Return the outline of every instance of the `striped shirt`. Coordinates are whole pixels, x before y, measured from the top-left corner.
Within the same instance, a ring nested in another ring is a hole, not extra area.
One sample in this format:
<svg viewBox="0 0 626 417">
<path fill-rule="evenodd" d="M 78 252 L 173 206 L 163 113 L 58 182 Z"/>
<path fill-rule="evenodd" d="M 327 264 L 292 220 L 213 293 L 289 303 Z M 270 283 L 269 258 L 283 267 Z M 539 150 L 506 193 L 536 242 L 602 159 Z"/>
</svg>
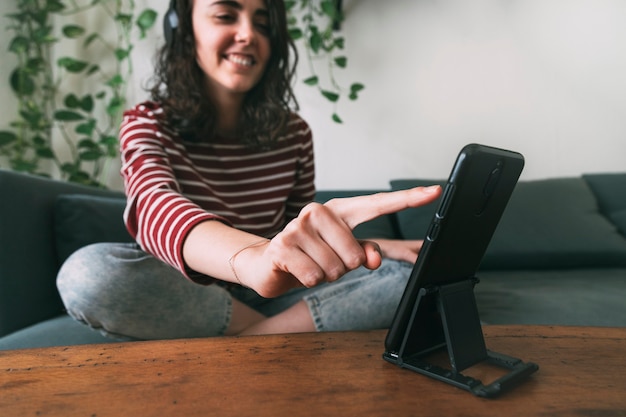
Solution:
<svg viewBox="0 0 626 417">
<path fill-rule="evenodd" d="M 275 146 L 268 150 L 254 149 L 231 139 L 218 138 L 202 143 L 183 141 L 178 134 L 167 126 L 160 106 L 153 102 L 145 102 L 125 112 L 120 131 L 122 162 L 122 172 L 127 200 L 124 219 L 127 228 L 142 249 L 178 269 L 187 277 L 197 282 L 207 284 L 213 282 L 211 278 L 196 273 L 186 267 L 182 254 L 182 246 L 191 229 L 202 221 L 219 220 L 238 229 L 269 238 L 276 234 L 314 198 L 314 162 L 312 136 L 309 125 L 293 113 L 285 135 L 279 138 Z"/>
</svg>

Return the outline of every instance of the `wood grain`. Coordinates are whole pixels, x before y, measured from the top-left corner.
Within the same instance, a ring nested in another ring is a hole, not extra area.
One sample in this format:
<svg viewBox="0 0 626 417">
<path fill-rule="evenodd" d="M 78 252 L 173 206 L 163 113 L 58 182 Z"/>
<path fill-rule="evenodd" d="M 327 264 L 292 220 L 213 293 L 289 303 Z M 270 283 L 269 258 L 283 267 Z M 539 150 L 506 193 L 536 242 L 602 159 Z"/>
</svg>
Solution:
<svg viewBox="0 0 626 417">
<path fill-rule="evenodd" d="M 63 347 L 0 352 L 0 415 L 4 417 L 23 416 L 133 416 L 336 416 L 582 416 L 607 417 L 626 416 L 626 328 L 606 328 L 532 326 L 485 326 L 487 348 L 539 364 L 540 370 L 516 389 L 496 399 L 481 399 L 459 389 L 387 363 L 381 359 L 385 331 L 279 335 L 250 337 L 178 340 Z M 489 371 L 477 369 L 479 377 L 490 377 Z"/>
</svg>

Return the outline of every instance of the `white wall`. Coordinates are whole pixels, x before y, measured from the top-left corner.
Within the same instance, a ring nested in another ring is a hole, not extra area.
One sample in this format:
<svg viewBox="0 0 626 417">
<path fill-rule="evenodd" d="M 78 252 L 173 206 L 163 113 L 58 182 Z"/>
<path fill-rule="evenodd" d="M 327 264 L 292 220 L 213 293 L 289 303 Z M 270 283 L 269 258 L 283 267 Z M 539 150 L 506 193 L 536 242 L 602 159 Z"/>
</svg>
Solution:
<svg viewBox="0 0 626 417">
<path fill-rule="evenodd" d="M 338 110 L 345 123 L 339 126 L 330 120 L 331 107 L 316 91 L 298 82 L 296 89 L 302 114 L 313 127 L 317 157 L 317 184 L 319 188 L 361 188 L 386 187 L 390 179 L 402 177 L 442 178 L 446 176 L 459 149 L 466 143 L 475 141 L 520 151 L 526 156 L 527 164 L 523 178 L 530 179 L 580 174 L 585 172 L 626 171 L 626 1 L 620 0 L 424 0 L 344 0 L 346 19 L 343 25 L 347 42 L 348 70 L 339 72 L 340 82 L 361 81 L 367 86 L 358 101 L 339 103 Z M 137 54 L 135 98 L 142 99 L 141 83 L 150 72 L 152 48 L 142 44 Z M 149 5 L 163 12 L 168 0 L 154 0 Z M 9 76 L 4 58 L 0 63 L 2 80 Z M 307 66 L 301 65 L 300 80 L 309 76 Z M 0 82 L 0 96 L 7 96 L 6 81 Z M 0 113 L 0 126 L 4 125 L 7 111 Z M 4 14 L 10 6 L 1 2 L 0 13 Z M 0 47 L 5 49 L 6 37 L 1 36 Z"/>
<path fill-rule="evenodd" d="M 456 153 L 466 142 L 477 141 L 521 151 L 528 159 L 523 178 L 532 179 L 601 171 L 626 171 L 626 3 L 622 0 L 430 0 L 353 0 L 345 2 L 347 18 L 344 24 L 349 51 L 349 74 L 345 74 L 347 81 L 360 80 L 368 86 L 358 102 L 341 104 L 340 110 L 345 124 L 339 127 L 329 122 L 322 100 L 305 86 L 298 89 L 303 114 L 314 127 L 318 162 L 318 186 L 326 188 L 385 186 L 389 179 L 401 177 L 446 177 Z"/>
</svg>

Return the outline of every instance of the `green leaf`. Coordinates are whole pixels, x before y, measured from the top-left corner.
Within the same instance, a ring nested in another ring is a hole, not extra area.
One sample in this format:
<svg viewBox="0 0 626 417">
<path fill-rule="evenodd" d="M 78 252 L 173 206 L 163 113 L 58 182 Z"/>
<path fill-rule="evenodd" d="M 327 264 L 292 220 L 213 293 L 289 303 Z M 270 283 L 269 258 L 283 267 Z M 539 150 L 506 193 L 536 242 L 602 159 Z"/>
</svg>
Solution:
<svg viewBox="0 0 626 417">
<path fill-rule="evenodd" d="M 117 48 L 114 53 L 115 53 L 116 58 L 118 61 L 122 61 L 127 58 L 130 54 L 130 48 L 128 49 Z"/>
<path fill-rule="evenodd" d="M 99 148 L 97 144 L 92 140 L 88 138 L 85 138 L 78 142 L 77 146 L 79 147 L 77 148 L 97 149 Z"/>
<path fill-rule="evenodd" d="M 29 14 L 26 14 L 25 18 L 32 17 L 33 21 L 35 21 L 39 26 L 43 26 L 47 23 L 49 15 L 48 11 L 44 10 L 40 10 Z"/>
<path fill-rule="evenodd" d="M 15 93 L 19 96 L 28 96 L 34 93 L 36 86 L 34 81 L 27 72 L 20 68 L 16 68 L 12 73 L 10 79 L 10 83 L 11 87 Z"/>
<path fill-rule="evenodd" d="M 332 118 L 332 119 L 335 123 L 342 124 L 343 122 L 341 118 L 335 113 L 333 113 Z"/>
<path fill-rule="evenodd" d="M 337 102 L 339 98 L 339 94 L 337 94 L 337 93 L 325 90 L 321 90 L 321 94 L 327 99 L 332 102 Z"/>
<path fill-rule="evenodd" d="M 71 182 L 87 185 L 94 185 L 95 182 L 92 180 L 89 174 L 83 171 L 78 168 L 75 168 L 73 173 L 70 174 L 68 180 Z"/>
<path fill-rule="evenodd" d="M 99 143 L 105 146 L 117 146 L 119 142 L 118 143 L 118 138 L 115 136 L 107 135 L 103 135 L 100 140 Z"/>
<path fill-rule="evenodd" d="M 67 174 L 72 175 L 78 172 L 79 171 L 78 167 L 74 164 L 70 163 L 64 163 L 61 167 L 61 171 Z"/>
<path fill-rule="evenodd" d="M 39 157 L 47 159 L 52 159 L 55 157 L 54 153 L 52 149 L 48 147 L 41 147 L 43 148 L 38 148 L 36 151 L 36 155 Z"/>
<path fill-rule="evenodd" d="M 100 68 L 99 65 L 93 65 L 87 70 L 86 75 L 87 76 L 89 76 L 93 74 L 98 71 L 99 71 Z"/>
<path fill-rule="evenodd" d="M 85 29 L 81 26 L 75 25 L 67 25 L 62 28 L 62 33 L 68 38 L 73 38 L 71 39 L 77 38 L 81 36 L 85 33 Z"/>
<path fill-rule="evenodd" d="M 70 93 L 65 97 L 64 101 L 64 105 L 69 108 L 71 109 L 75 109 L 79 107 L 80 105 L 80 101 L 76 95 L 72 93 Z"/>
<path fill-rule="evenodd" d="M 123 85 L 124 81 L 124 80 L 121 75 L 118 74 L 114 76 L 105 83 L 108 86 L 114 88 Z"/>
<path fill-rule="evenodd" d="M 306 85 L 313 86 L 317 85 L 319 81 L 319 79 L 317 76 L 313 76 L 308 78 L 303 81 Z"/>
<path fill-rule="evenodd" d="M 76 133 L 85 135 L 90 136 L 92 135 L 94 130 L 96 126 L 96 120 L 94 119 L 90 119 L 90 120 L 84 123 L 78 124 L 75 129 Z"/>
<path fill-rule="evenodd" d="M 28 18 L 28 13 L 9 13 L 4 16 L 10 19 L 16 20 L 17 22 L 21 22 Z"/>
<path fill-rule="evenodd" d="M 339 67 L 342 68 L 346 68 L 347 64 L 347 58 L 343 56 L 339 57 L 336 57 L 334 60 L 335 64 Z"/>
<path fill-rule="evenodd" d="M 37 135 L 33 137 L 32 142 L 38 147 L 45 147 L 47 141 L 42 136 L 38 135 Z"/>
<path fill-rule="evenodd" d="M 353 83 L 350 87 L 350 93 L 352 94 L 356 94 L 364 89 L 365 87 L 363 84 L 359 83 Z"/>
<path fill-rule="evenodd" d="M 345 40 L 343 37 L 339 37 L 334 39 L 334 46 L 338 48 L 339 49 L 344 49 L 345 45 Z"/>
<path fill-rule="evenodd" d="M 61 57 L 57 62 L 58 66 L 65 68 L 69 72 L 74 73 L 78 73 L 84 70 L 88 66 L 88 62 L 78 60 L 70 57 Z"/>
<path fill-rule="evenodd" d="M 59 110 L 54 113 L 54 119 L 59 121 L 68 122 L 83 120 L 84 118 L 81 114 L 73 111 L 65 110 Z"/>
<path fill-rule="evenodd" d="M 45 26 L 35 29 L 32 33 L 32 39 L 35 43 L 39 44 L 43 44 L 55 42 L 56 40 L 52 35 L 52 26 Z"/>
<path fill-rule="evenodd" d="M 36 110 L 27 109 L 29 110 L 23 110 L 19 111 L 19 115 L 27 122 L 29 127 L 34 130 L 38 129 L 40 125 L 42 118 L 42 113 Z"/>
<path fill-rule="evenodd" d="M 45 61 L 43 59 L 35 57 L 28 60 L 25 66 L 25 68 L 29 73 L 34 74 L 38 73 L 39 72 L 44 69 L 45 65 Z"/>
<path fill-rule="evenodd" d="M 361 83 L 353 83 L 350 87 L 350 91 L 354 93 L 356 93 L 364 89 L 366 87 Z"/>
<path fill-rule="evenodd" d="M 100 140 L 100 144 L 105 147 L 106 151 L 106 155 L 111 158 L 116 157 L 118 152 L 119 146 L 119 142 L 117 137 L 104 135 Z"/>
<path fill-rule="evenodd" d="M 322 48 L 323 44 L 323 39 L 320 33 L 312 28 L 312 33 L 309 39 L 309 44 L 314 53 L 318 53 L 321 48 Z"/>
<path fill-rule="evenodd" d="M 358 93 L 364 89 L 365 87 L 363 84 L 359 83 L 354 83 L 350 86 L 350 90 L 349 99 L 355 101 L 358 97 Z"/>
<path fill-rule="evenodd" d="M 140 30 L 140 39 L 145 38 L 146 33 L 149 29 L 153 27 L 157 17 L 157 12 L 151 9 L 144 9 L 140 14 L 136 22 L 136 24 Z"/>
<path fill-rule="evenodd" d="M 285 5 L 285 9 L 288 13 L 296 4 L 296 1 L 294 0 L 285 0 L 284 5 Z"/>
<path fill-rule="evenodd" d="M 37 164 L 33 162 L 24 160 L 24 159 L 19 158 L 21 159 L 12 160 L 11 162 L 12 168 L 16 171 L 33 173 L 37 168 Z"/>
<path fill-rule="evenodd" d="M 47 0 L 46 3 L 46 11 L 53 13 L 57 13 L 64 10 L 65 9 L 65 5 L 59 0 Z"/>
<path fill-rule="evenodd" d="M 84 161 L 93 161 L 97 160 L 104 155 L 100 149 L 90 149 L 79 154 L 79 158 Z"/>
<path fill-rule="evenodd" d="M 321 3 L 321 8 L 324 13 L 325 14 L 332 19 L 336 19 L 337 15 L 337 7 L 334 0 L 323 0 Z"/>
<path fill-rule="evenodd" d="M 289 35 L 293 41 L 295 41 L 301 39 L 303 36 L 303 31 L 299 28 L 290 28 L 288 32 L 289 32 Z"/>
<path fill-rule="evenodd" d="M 99 34 L 95 33 L 93 33 L 86 38 L 83 44 L 84 47 L 88 47 L 93 41 L 99 37 Z"/>
<path fill-rule="evenodd" d="M 112 117 L 114 117 L 118 114 L 123 110 L 124 102 L 124 100 L 120 98 L 113 98 L 110 102 L 106 109 L 107 114 Z"/>
<path fill-rule="evenodd" d="M 28 38 L 21 36 L 17 36 L 11 40 L 9 47 L 9 51 L 17 54 L 26 52 L 28 50 L 29 46 L 29 42 Z"/>
<path fill-rule="evenodd" d="M 4 146 L 17 140 L 17 136 L 14 132 L 8 131 L 0 131 L 0 146 Z"/>
<path fill-rule="evenodd" d="M 132 20 L 132 15 L 129 14 L 119 13 L 114 18 L 115 21 L 119 22 L 122 26 L 129 27 L 130 27 Z"/>
<path fill-rule="evenodd" d="M 81 99 L 80 103 L 80 107 L 83 111 L 88 112 L 88 113 L 93 111 L 94 105 L 94 101 L 91 95 L 86 95 Z"/>
</svg>

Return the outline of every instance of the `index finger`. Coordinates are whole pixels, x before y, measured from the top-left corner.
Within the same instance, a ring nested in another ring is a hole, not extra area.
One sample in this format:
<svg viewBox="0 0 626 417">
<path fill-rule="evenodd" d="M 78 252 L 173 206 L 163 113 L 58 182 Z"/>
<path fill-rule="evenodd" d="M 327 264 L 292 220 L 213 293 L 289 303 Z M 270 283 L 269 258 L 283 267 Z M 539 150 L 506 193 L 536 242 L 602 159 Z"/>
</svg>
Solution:
<svg viewBox="0 0 626 417">
<path fill-rule="evenodd" d="M 428 204 L 438 198 L 441 193 L 441 187 L 438 185 L 427 187 L 418 187 L 410 189 L 390 192 L 385 192 L 369 195 L 345 198 L 339 198 L 328 201 L 325 205 L 329 208 L 352 229 L 362 223 L 386 214 L 394 213 L 408 208 L 412 208 Z"/>
</svg>

